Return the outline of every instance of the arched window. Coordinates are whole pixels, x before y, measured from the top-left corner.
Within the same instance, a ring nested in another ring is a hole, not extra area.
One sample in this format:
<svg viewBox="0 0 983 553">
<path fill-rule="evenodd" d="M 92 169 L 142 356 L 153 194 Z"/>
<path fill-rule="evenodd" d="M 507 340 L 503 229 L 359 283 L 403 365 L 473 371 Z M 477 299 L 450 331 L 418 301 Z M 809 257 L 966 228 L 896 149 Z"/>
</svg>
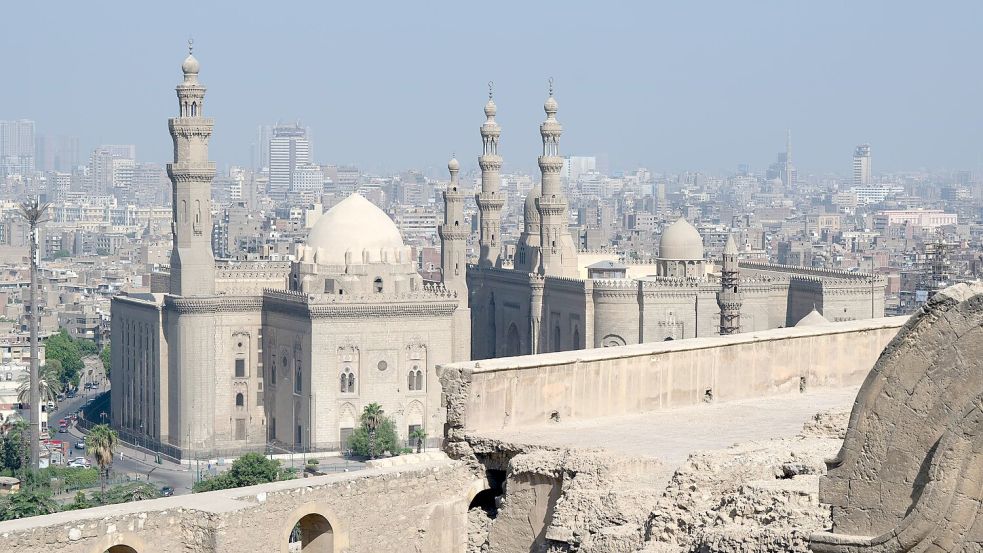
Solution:
<svg viewBox="0 0 983 553">
<path fill-rule="evenodd" d="M 270 371 L 271 381 L 271 383 L 275 384 L 276 380 L 276 361 L 275 356 L 272 360 Z"/>
<path fill-rule="evenodd" d="M 237 393 L 235 397 L 235 403 L 236 407 L 244 407 L 244 397 L 242 393 Z"/>
<path fill-rule="evenodd" d="M 407 386 L 409 391 L 423 391 L 423 372 L 418 365 L 414 365 L 407 375 Z"/>
<path fill-rule="evenodd" d="M 355 376 L 349 367 L 345 367 L 340 376 L 340 388 L 342 393 L 355 393 Z"/>
<path fill-rule="evenodd" d="M 374 289 L 375 293 L 382 293 L 383 289 L 383 280 L 380 278 L 376 278 L 374 281 Z"/>
<path fill-rule="evenodd" d="M 573 336 L 572 349 L 579 349 L 580 347 L 580 337 L 579 328 L 575 328 L 574 331 Z"/>
<path fill-rule="evenodd" d="M 521 344 L 519 334 L 516 326 L 513 322 L 508 329 L 506 340 L 506 356 L 516 356 L 520 355 Z"/>
<path fill-rule="evenodd" d="M 414 376 L 415 370 L 410 370 L 407 375 L 408 382 L 407 383 L 407 388 L 410 392 L 415 390 L 415 381 Z"/>
<path fill-rule="evenodd" d="M 197 106 L 196 102 L 192 102 L 191 107 L 191 116 L 193 117 L 197 116 Z"/>
<path fill-rule="evenodd" d="M 294 393 L 298 394 L 302 393 L 303 389 L 302 382 L 302 364 L 299 360 L 295 360 L 294 369 Z"/>
<path fill-rule="evenodd" d="M 561 351 L 560 338 L 560 327 L 555 325 L 553 336 L 553 351 Z"/>
<path fill-rule="evenodd" d="M 421 391 L 424 389 L 423 386 L 423 371 L 421 370 L 417 370 L 416 373 L 416 390 Z"/>
</svg>

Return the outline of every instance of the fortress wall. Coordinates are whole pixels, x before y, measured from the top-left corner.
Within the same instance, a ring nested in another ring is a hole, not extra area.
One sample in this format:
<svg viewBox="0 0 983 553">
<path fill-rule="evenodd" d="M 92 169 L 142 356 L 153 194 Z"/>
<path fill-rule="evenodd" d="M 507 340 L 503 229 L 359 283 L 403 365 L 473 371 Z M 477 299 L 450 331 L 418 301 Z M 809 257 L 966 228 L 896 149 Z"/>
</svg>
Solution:
<svg viewBox="0 0 983 553">
<path fill-rule="evenodd" d="M 266 484 L 244 488 L 173 497 L 61 513 L 0 523 L 0 553 L 43 551 L 47 553 L 102 553 L 114 546 L 126 546 L 138 553 L 215 553 L 254 552 L 287 553 L 289 534 L 295 524 L 309 514 L 324 518 L 331 527 L 312 550 L 319 552 L 374 553 L 386 551 L 424 551 L 436 553 L 465 553 L 468 506 L 475 478 L 461 463 L 433 459 L 434 453 L 375 462 L 384 466 L 355 472 Z M 414 464 L 395 465 L 397 459 Z M 113 553 L 130 549 L 119 547 Z"/>
<path fill-rule="evenodd" d="M 765 396 L 801 393 L 799 388 L 859 386 L 889 341 L 895 336 L 908 317 L 890 317 L 807 327 L 778 329 L 722 336 L 450 364 L 438 368 L 448 407 L 449 438 L 453 440 L 458 432 L 471 433 L 546 424 L 556 415 L 564 420 L 633 414 L 663 408 L 696 404 L 705 400 L 726 401 Z"/>
</svg>

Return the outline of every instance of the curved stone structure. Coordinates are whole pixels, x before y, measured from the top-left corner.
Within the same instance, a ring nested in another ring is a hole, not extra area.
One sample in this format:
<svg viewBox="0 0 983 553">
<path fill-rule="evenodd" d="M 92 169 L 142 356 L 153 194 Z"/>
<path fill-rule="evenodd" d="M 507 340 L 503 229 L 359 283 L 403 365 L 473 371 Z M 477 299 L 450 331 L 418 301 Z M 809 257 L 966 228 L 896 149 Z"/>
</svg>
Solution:
<svg viewBox="0 0 983 553">
<path fill-rule="evenodd" d="M 828 553 L 935 551 L 979 551 L 983 546 L 983 519 L 977 520 L 983 489 L 983 285 L 960 284 L 939 292 L 922 310 L 913 316 L 881 355 L 857 396 L 842 449 L 835 458 L 827 461 L 828 474 L 821 482 L 820 499 L 832 505 L 833 533 L 818 533 L 811 538 L 812 551 Z"/>
</svg>

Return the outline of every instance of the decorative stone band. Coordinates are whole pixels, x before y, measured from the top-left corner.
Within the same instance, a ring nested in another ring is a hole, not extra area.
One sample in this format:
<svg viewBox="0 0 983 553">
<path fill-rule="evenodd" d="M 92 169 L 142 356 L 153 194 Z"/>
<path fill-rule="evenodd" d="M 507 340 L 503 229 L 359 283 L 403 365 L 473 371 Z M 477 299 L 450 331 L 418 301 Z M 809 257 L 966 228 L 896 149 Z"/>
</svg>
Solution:
<svg viewBox="0 0 983 553">
<path fill-rule="evenodd" d="M 266 300 L 264 307 L 274 312 L 295 314 L 300 310 L 313 319 L 335 318 L 340 319 L 352 319 L 399 316 L 404 317 L 443 317 L 452 315 L 459 306 L 458 300 L 440 299 L 432 299 L 428 301 L 395 301 L 374 303 L 362 302 L 340 303 L 334 304 L 312 303 L 299 299 L 286 297 L 282 294 L 274 294 L 268 289 L 263 295 Z"/>
<path fill-rule="evenodd" d="M 485 192 L 482 192 L 476 195 L 476 202 L 482 210 L 500 210 L 504 205 L 504 197 Z"/>
<path fill-rule="evenodd" d="M 215 177 L 216 171 L 214 162 L 202 162 L 193 165 L 187 163 L 173 164 L 167 164 L 167 170 L 168 176 L 178 182 L 197 182 L 203 180 L 209 180 Z"/>
<path fill-rule="evenodd" d="M 264 298 L 255 296 L 223 296 L 201 297 L 188 297 L 165 295 L 164 302 L 165 308 L 174 310 L 181 314 L 233 313 L 238 312 L 249 312 L 262 310 Z"/>
<path fill-rule="evenodd" d="M 540 156 L 538 159 L 538 164 L 542 172 L 547 173 L 558 173 L 562 170 L 563 164 L 563 158 L 552 156 Z"/>
<path fill-rule="evenodd" d="M 471 231 L 458 227 L 443 225 L 438 226 L 438 234 L 441 239 L 450 240 L 466 240 Z"/>
<path fill-rule="evenodd" d="M 479 157 L 479 166 L 482 171 L 487 171 L 492 170 L 496 171 L 501 169 L 503 162 L 501 156 L 495 155 L 483 155 Z"/>
</svg>

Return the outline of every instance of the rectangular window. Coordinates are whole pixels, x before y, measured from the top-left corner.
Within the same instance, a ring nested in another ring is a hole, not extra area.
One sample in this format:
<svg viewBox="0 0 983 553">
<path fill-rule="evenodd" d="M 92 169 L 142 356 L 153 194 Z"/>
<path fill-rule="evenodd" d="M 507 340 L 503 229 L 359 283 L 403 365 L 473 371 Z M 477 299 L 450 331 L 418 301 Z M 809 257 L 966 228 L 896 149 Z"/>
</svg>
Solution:
<svg viewBox="0 0 983 553">
<path fill-rule="evenodd" d="M 264 393 L 261 389 L 257 394 L 256 398 L 257 406 L 263 406 L 264 404 Z"/>
<path fill-rule="evenodd" d="M 413 424 L 415 425 L 409 425 L 408 428 L 407 438 L 408 438 L 417 430 L 421 429 L 422 427 L 421 425 L 417 425 Z"/>
<path fill-rule="evenodd" d="M 354 431 L 354 428 L 340 428 L 340 440 L 342 449 L 348 449 L 349 445 L 348 443 Z"/>
<path fill-rule="evenodd" d="M 235 440 L 246 440 L 246 423 L 245 419 L 235 419 Z"/>
<path fill-rule="evenodd" d="M 235 378 L 244 378 L 246 375 L 245 363 L 245 359 L 235 359 Z"/>
</svg>

